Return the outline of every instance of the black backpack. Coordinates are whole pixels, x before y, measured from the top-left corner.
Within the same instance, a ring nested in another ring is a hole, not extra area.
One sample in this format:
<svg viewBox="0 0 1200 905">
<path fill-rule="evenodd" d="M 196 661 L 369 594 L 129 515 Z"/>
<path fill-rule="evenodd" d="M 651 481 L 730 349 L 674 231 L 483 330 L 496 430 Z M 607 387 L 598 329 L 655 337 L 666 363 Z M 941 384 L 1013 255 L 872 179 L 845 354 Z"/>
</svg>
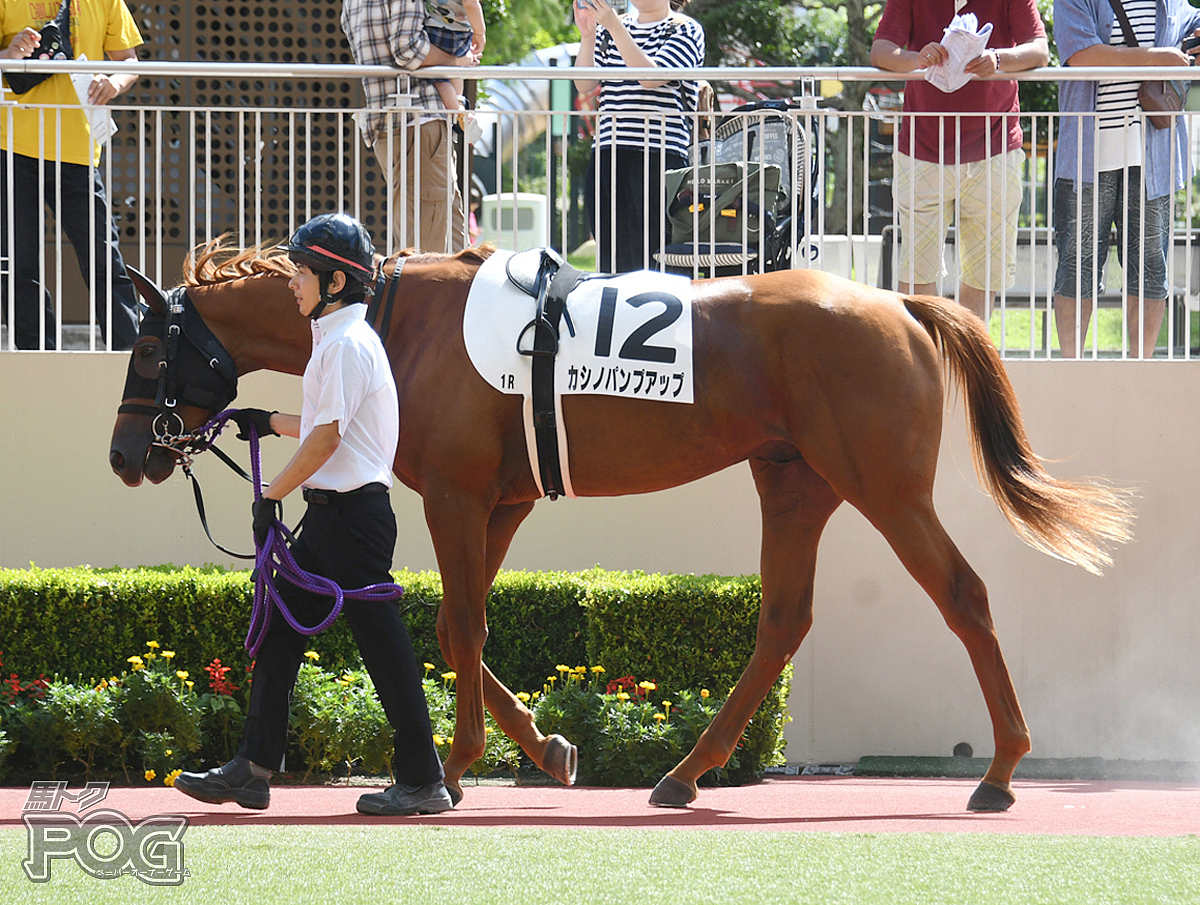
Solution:
<svg viewBox="0 0 1200 905">
<path fill-rule="evenodd" d="M 44 25 L 40 32 L 40 44 L 29 59 L 44 60 L 65 60 L 74 59 L 70 42 L 70 19 L 69 0 L 63 0 L 55 18 Z M 50 78 L 53 73 L 27 73 L 13 71 L 5 73 L 4 78 L 13 92 L 19 95 L 23 94 Z"/>
</svg>

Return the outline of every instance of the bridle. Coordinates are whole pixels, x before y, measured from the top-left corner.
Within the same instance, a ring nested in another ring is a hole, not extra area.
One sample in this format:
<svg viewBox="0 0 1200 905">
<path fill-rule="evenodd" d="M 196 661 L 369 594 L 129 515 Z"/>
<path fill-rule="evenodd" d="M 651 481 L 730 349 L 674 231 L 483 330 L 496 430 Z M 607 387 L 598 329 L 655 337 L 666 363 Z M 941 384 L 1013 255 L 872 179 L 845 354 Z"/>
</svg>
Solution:
<svg viewBox="0 0 1200 905">
<path fill-rule="evenodd" d="M 139 369 L 135 348 L 126 381 L 126 400 L 154 398 L 153 404 L 125 400 L 118 408 L 118 414 L 150 415 L 153 419 L 151 447 L 163 449 L 172 454 L 192 484 L 201 523 L 211 542 L 223 552 L 236 558 L 253 559 L 254 555 L 237 553 L 219 544 L 209 530 L 201 491 L 192 471 L 195 455 L 210 449 L 229 467 L 247 481 L 252 480 L 250 475 L 214 444 L 232 411 L 227 408 L 237 394 L 237 369 L 232 357 L 204 322 L 187 295 L 185 287 L 176 287 L 164 298 L 165 314 L 156 314 L 152 308 L 143 315 L 141 335 L 158 337 L 158 322 L 162 322 L 161 340 L 163 351 L 155 365 L 155 377 L 149 377 Z M 187 430 L 180 409 L 181 404 L 216 413 L 208 422 L 193 430 Z"/>
<path fill-rule="evenodd" d="M 210 448 L 220 425 L 218 416 L 199 428 L 188 431 L 179 410 L 181 403 L 212 412 L 223 412 L 237 395 L 237 369 L 232 357 L 204 322 L 188 297 L 185 287 L 177 287 L 164 299 L 166 315 L 159 315 L 150 310 L 143 317 L 142 334 L 156 335 L 156 321 L 163 321 L 162 337 L 163 355 L 158 359 L 155 378 L 149 378 L 138 370 L 136 361 L 132 361 L 126 383 L 127 398 L 154 398 L 153 405 L 127 401 L 118 406 L 118 413 L 150 415 L 154 418 L 152 446 L 164 449 L 176 456 L 187 471 L 198 452 Z M 195 361 L 192 372 L 184 373 L 184 360 Z"/>
</svg>

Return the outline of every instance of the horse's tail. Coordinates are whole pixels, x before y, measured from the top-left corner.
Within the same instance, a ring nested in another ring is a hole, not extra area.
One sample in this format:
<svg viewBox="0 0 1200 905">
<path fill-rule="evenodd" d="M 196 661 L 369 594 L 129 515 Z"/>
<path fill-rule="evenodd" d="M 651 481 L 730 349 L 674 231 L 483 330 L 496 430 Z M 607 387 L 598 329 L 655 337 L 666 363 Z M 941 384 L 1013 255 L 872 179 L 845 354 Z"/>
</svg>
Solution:
<svg viewBox="0 0 1200 905">
<path fill-rule="evenodd" d="M 1019 536 L 1033 547 L 1099 574 L 1102 566 L 1112 564 L 1106 545 L 1129 540 L 1132 516 L 1127 493 L 1094 484 L 1081 484 L 1057 480 L 1048 474 L 1028 441 L 1016 397 L 999 355 L 983 323 L 967 309 L 946 299 L 924 296 L 908 296 L 902 301 L 909 312 L 928 332 L 940 349 L 948 370 L 962 391 L 968 415 L 973 459 L 978 476 Z"/>
</svg>

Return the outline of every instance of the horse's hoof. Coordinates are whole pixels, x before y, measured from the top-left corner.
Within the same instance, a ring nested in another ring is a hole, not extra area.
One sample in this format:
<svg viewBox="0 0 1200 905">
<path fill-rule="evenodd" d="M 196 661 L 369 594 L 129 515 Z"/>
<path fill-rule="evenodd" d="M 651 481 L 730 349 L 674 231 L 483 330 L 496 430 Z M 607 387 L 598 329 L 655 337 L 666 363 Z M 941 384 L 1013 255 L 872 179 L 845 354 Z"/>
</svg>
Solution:
<svg viewBox="0 0 1200 905">
<path fill-rule="evenodd" d="M 968 811 L 985 812 L 1003 812 L 1008 810 L 1016 800 L 1011 791 L 984 780 L 979 785 L 969 800 L 967 807 Z"/>
<path fill-rule="evenodd" d="M 445 787 L 451 798 L 452 806 L 455 807 L 461 802 L 464 796 L 462 787 L 459 782 L 446 779 L 444 782 Z"/>
<path fill-rule="evenodd" d="M 554 734 L 547 738 L 542 767 L 543 771 L 566 786 L 574 785 L 577 773 L 578 759 L 577 748 L 561 735 Z"/>
<path fill-rule="evenodd" d="M 669 775 L 665 775 L 656 786 L 651 795 L 649 802 L 650 806 L 663 807 L 684 808 L 698 796 L 694 787 L 677 780 Z"/>
</svg>

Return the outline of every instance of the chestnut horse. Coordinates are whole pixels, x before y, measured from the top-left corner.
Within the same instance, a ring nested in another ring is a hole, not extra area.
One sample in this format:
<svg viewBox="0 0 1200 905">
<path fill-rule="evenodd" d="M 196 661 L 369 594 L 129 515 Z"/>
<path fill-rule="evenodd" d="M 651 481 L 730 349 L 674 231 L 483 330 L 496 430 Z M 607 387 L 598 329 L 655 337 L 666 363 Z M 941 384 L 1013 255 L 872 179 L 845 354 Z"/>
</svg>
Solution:
<svg viewBox="0 0 1200 905">
<path fill-rule="evenodd" d="M 956 380 L 964 396 L 976 472 L 1019 536 L 1037 548 L 1095 572 L 1109 561 L 1105 545 L 1128 539 L 1130 514 L 1121 493 L 1051 478 L 1028 443 L 1013 389 L 982 321 L 947 299 L 900 295 L 816 271 L 798 270 L 693 282 L 694 402 L 685 404 L 595 395 L 562 397 L 574 493 L 591 497 L 649 492 L 683 484 L 748 459 L 762 507 L 761 612 L 753 656 L 725 704 L 689 754 L 661 780 L 649 799 L 655 805 L 684 806 L 696 798 L 700 775 L 726 762 L 753 714 L 810 629 L 817 546 L 826 521 L 847 500 L 879 530 L 967 649 L 993 723 L 995 756 L 967 808 L 997 811 L 1011 806 L 1013 770 L 1030 748 L 1030 736 L 993 627 L 985 586 L 958 550 L 934 512 L 933 492 L 944 406 L 943 370 Z M 541 736 L 528 709 L 482 664 L 487 593 L 518 527 L 541 495 L 529 464 L 520 396 L 504 395 L 486 383 L 469 361 L 463 334 L 464 308 L 472 279 L 492 250 L 486 246 L 451 255 L 406 254 L 385 340 L 398 390 L 403 425 L 393 471 L 403 483 L 420 493 L 445 590 L 436 626 L 443 655 L 457 675 L 457 724 L 445 774 L 457 801 L 465 769 L 484 751 L 484 705 L 540 767 L 566 782 L 572 778 L 561 738 Z M 260 368 L 300 374 L 311 350 L 310 332 L 285 284 L 289 263 L 251 249 L 219 261 L 219 239 L 184 268 L 193 306 L 242 374 Z M 167 479 L 177 459 L 154 443 L 149 395 L 134 378 L 156 370 L 165 346 L 143 323 L 111 445 L 110 464 L 127 485 Z M 189 431 L 204 423 L 213 411 L 182 401 L 180 419 Z"/>
</svg>

